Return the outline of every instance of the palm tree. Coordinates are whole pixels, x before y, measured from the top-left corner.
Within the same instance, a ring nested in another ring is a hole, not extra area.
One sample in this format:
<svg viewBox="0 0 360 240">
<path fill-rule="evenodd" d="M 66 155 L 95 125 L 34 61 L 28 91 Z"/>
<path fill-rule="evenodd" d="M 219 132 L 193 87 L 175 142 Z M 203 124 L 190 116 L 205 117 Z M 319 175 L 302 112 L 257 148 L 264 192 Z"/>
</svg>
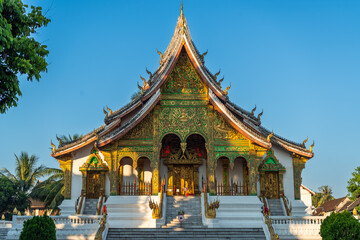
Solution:
<svg viewBox="0 0 360 240">
<path fill-rule="evenodd" d="M 54 172 L 54 168 L 47 168 L 43 165 L 37 166 L 38 157 L 34 155 L 29 156 L 27 152 L 21 152 L 20 157 L 15 154 L 16 163 L 15 174 L 12 174 L 9 170 L 5 168 L 0 170 L 0 177 L 6 178 L 15 183 L 19 185 L 21 192 L 28 193 L 35 184 L 38 179 Z"/>
<path fill-rule="evenodd" d="M 67 143 L 75 141 L 81 138 L 82 136 L 83 138 L 83 134 L 78 134 L 76 133 L 72 135 L 71 134 L 65 135 L 60 135 L 60 137 L 57 137 L 57 138 L 59 142 L 59 146 L 60 146 L 64 143 Z"/>
<path fill-rule="evenodd" d="M 64 182 L 64 172 L 60 169 L 53 169 L 53 174 L 46 180 L 37 184 L 32 190 L 31 194 L 30 192 L 30 197 L 43 201 L 45 205 L 46 206 L 52 209 L 57 209 L 59 205 L 60 205 L 64 198 L 64 193 L 65 189 Z"/>
<path fill-rule="evenodd" d="M 318 206 L 320 206 L 326 202 L 334 199 L 333 195 L 332 197 L 333 191 L 332 193 L 332 188 L 327 185 L 326 185 L 319 187 L 320 195 L 321 196 L 319 202 L 318 201 Z"/>
</svg>

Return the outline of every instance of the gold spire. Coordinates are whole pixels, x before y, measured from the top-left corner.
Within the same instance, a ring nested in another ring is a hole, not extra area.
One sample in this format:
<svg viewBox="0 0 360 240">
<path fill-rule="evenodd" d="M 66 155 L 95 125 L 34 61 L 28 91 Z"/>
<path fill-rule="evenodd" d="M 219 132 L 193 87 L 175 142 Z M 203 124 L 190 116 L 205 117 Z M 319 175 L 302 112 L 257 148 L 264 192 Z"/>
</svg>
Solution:
<svg viewBox="0 0 360 240">
<path fill-rule="evenodd" d="M 184 21 L 183 6 L 183 0 L 181 3 L 181 22 L 182 30 L 181 31 L 183 35 L 184 33 Z"/>
</svg>

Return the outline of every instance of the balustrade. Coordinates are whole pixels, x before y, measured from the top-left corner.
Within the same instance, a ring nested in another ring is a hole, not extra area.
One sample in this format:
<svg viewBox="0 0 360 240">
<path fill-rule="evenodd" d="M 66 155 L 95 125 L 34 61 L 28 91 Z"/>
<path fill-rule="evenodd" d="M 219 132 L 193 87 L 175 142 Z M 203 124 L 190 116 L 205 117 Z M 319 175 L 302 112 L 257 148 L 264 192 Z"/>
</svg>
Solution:
<svg viewBox="0 0 360 240">
<path fill-rule="evenodd" d="M 143 182 L 135 183 L 137 182 L 129 183 L 131 182 L 126 182 L 121 185 L 120 191 L 120 195 L 151 195 L 152 191 L 152 181 L 148 182 L 150 183 Z"/>
</svg>

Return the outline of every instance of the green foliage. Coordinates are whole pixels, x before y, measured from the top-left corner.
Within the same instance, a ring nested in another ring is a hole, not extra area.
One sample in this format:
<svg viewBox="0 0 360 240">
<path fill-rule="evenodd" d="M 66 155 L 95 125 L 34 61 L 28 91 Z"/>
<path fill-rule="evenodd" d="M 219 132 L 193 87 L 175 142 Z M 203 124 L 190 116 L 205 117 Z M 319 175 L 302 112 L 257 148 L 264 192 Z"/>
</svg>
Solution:
<svg viewBox="0 0 360 240">
<path fill-rule="evenodd" d="M 18 184 L 20 188 L 24 193 L 28 193 L 35 184 L 39 177 L 43 177 L 54 172 L 54 169 L 50 168 L 46 168 L 46 167 L 42 165 L 38 167 L 37 166 L 38 157 L 34 155 L 29 156 L 27 152 L 21 152 L 20 157 L 15 154 L 16 165 L 15 172 L 14 176 L 9 170 L 5 168 L 0 170 L 0 177 L 8 179 L 14 183 Z"/>
<path fill-rule="evenodd" d="M 53 209 L 57 209 L 59 205 L 60 205 L 64 198 L 65 185 L 64 184 L 64 174 L 62 170 L 60 169 L 54 169 L 54 173 L 46 180 L 45 181 L 38 184 L 33 188 L 31 194 L 30 192 L 30 197 L 43 201 L 46 207 Z"/>
<path fill-rule="evenodd" d="M 320 229 L 320 233 L 321 237 L 325 240 L 349 240 L 360 239 L 360 224 L 347 210 L 342 213 L 335 213 L 333 212 L 330 216 L 326 217 L 322 224 Z"/>
<path fill-rule="evenodd" d="M 327 185 L 325 185 L 318 188 L 319 192 L 316 193 L 312 198 L 312 203 L 314 207 L 319 207 L 326 202 L 334 199 L 333 195 L 332 197 L 333 191 L 332 193 L 332 188 Z"/>
<path fill-rule="evenodd" d="M 7 214 L 5 215 L 11 214 L 14 208 L 16 207 L 19 211 L 24 212 L 30 205 L 30 203 L 26 194 L 22 191 L 21 190 L 20 186 L 13 182 L 8 179 L 1 177 L 0 180 L 0 214 Z"/>
<path fill-rule="evenodd" d="M 20 236 L 19 240 L 37 240 L 41 239 L 52 240 L 56 240 L 56 230 L 54 222 L 49 216 L 45 215 L 43 216 L 36 216 L 24 222 L 24 226 Z"/>
<path fill-rule="evenodd" d="M 360 166 L 355 169 L 356 170 L 352 173 L 352 177 L 348 182 L 347 191 L 348 189 L 348 196 L 349 196 L 351 200 L 355 200 L 356 198 L 360 197 Z"/>
<path fill-rule="evenodd" d="M 65 143 L 69 143 L 77 140 L 83 137 L 83 134 L 78 134 L 76 133 L 72 135 L 71 134 L 65 135 L 60 135 L 60 137 L 57 137 L 57 138 L 59 142 L 59 147 L 63 145 Z"/>
<path fill-rule="evenodd" d="M 138 92 L 134 92 L 131 96 L 131 100 L 133 100 L 137 98 L 137 97 L 141 95 L 141 91 L 136 91 Z"/>
<path fill-rule="evenodd" d="M 312 205 L 316 208 L 320 206 L 319 203 L 319 202 L 321 198 L 322 197 L 320 193 L 314 193 L 316 194 L 312 196 Z"/>
<path fill-rule="evenodd" d="M 0 80 L 0 113 L 5 113 L 10 107 L 17 106 L 18 96 L 21 96 L 18 77 L 21 75 L 26 75 L 28 81 L 33 81 L 35 78 L 38 82 L 40 78 L 40 73 L 47 70 L 47 63 L 45 58 L 49 53 L 47 46 L 40 43 L 31 36 L 36 33 L 38 29 L 48 24 L 50 20 L 43 16 L 41 7 L 30 6 L 30 9 L 19 0 L 0 0 Z"/>
</svg>

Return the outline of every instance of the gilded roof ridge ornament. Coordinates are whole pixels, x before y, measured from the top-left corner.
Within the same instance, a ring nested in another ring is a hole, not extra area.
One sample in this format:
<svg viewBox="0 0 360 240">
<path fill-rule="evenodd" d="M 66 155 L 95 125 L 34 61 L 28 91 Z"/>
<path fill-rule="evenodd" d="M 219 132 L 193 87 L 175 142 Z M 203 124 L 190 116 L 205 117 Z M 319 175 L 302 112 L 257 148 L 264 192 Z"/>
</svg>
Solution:
<svg viewBox="0 0 360 240">
<path fill-rule="evenodd" d="M 217 83 L 220 87 L 221 85 L 221 81 L 222 83 L 224 79 L 224 75 L 223 78 L 221 78 Z"/>
<path fill-rule="evenodd" d="M 267 142 L 269 142 L 270 144 L 271 138 L 274 134 L 273 130 L 267 137 Z"/>
<path fill-rule="evenodd" d="M 314 140 L 313 143 L 310 147 L 309 150 L 312 154 L 313 151 L 313 148 L 315 144 Z"/>
<path fill-rule="evenodd" d="M 58 140 L 60 147 L 63 143 L 62 139 L 57 136 L 57 135 L 56 133 L 56 139 Z"/>
<path fill-rule="evenodd" d="M 207 55 L 208 51 L 207 49 L 206 52 L 203 53 L 200 57 L 200 58 L 203 64 L 205 62 L 204 59 L 205 56 Z"/>
<path fill-rule="evenodd" d="M 94 136 L 95 136 L 97 141 L 100 139 L 98 133 L 97 135 L 95 128 L 93 131 Z"/>
<path fill-rule="evenodd" d="M 160 66 L 162 63 L 163 54 L 157 49 L 156 49 L 158 54 L 160 55 Z"/>
<path fill-rule="evenodd" d="M 231 87 L 231 82 L 228 87 L 224 90 L 224 94 L 227 95 L 228 95 L 228 92 Z"/>
<path fill-rule="evenodd" d="M 181 24 L 182 30 L 181 28 L 181 33 L 184 34 L 184 21 L 183 6 L 183 0 L 181 3 Z"/>
<path fill-rule="evenodd" d="M 105 109 L 105 107 L 103 107 L 103 111 L 105 115 L 105 119 L 107 119 L 109 115 L 108 114 L 108 113 Z"/>
<path fill-rule="evenodd" d="M 308 141 L 308 137 L 302 142 L 302 146 L 305 147 L 305 143 Z"/>
<path fill-rule="evenodd" d="M 154 75 L 150 72 L 152 71 L 149 71 L 146 67 L 146 71 L 149 75 L 150 80 L 153 76 Z"/>
<path fill-rule="evenodd" d="M 221 70 L 220 68 L 218 72 L 214 74 L 214 76 L 215 82 L 217 80 L 217 76 L 220 74 Z"/>
<path fill-rule="evenodd" d="M 112 115 L 112 111 L 106 104 L 106 109 L 108 110 L 109 114 L 108 116 L 111 116 Z"/>
<path fill-rule="evenodd" d="M 262 114 L 263 116 L 263 110 L 262 108 L 262 112 L 258 114 L 257 118 L 260 122 L 261 118 Z"/>
<path fill-rule="evenodd" d="M 53 154 L 56 150 L 56 147 L 53 143 L 51 139 L 52 152 Z"/>
<path fill-rule="evenodd" d="M 252 109 L 251 114 L 253 117 L 256 110 L 256 104 L 255 107 Z"/>
</svg>

